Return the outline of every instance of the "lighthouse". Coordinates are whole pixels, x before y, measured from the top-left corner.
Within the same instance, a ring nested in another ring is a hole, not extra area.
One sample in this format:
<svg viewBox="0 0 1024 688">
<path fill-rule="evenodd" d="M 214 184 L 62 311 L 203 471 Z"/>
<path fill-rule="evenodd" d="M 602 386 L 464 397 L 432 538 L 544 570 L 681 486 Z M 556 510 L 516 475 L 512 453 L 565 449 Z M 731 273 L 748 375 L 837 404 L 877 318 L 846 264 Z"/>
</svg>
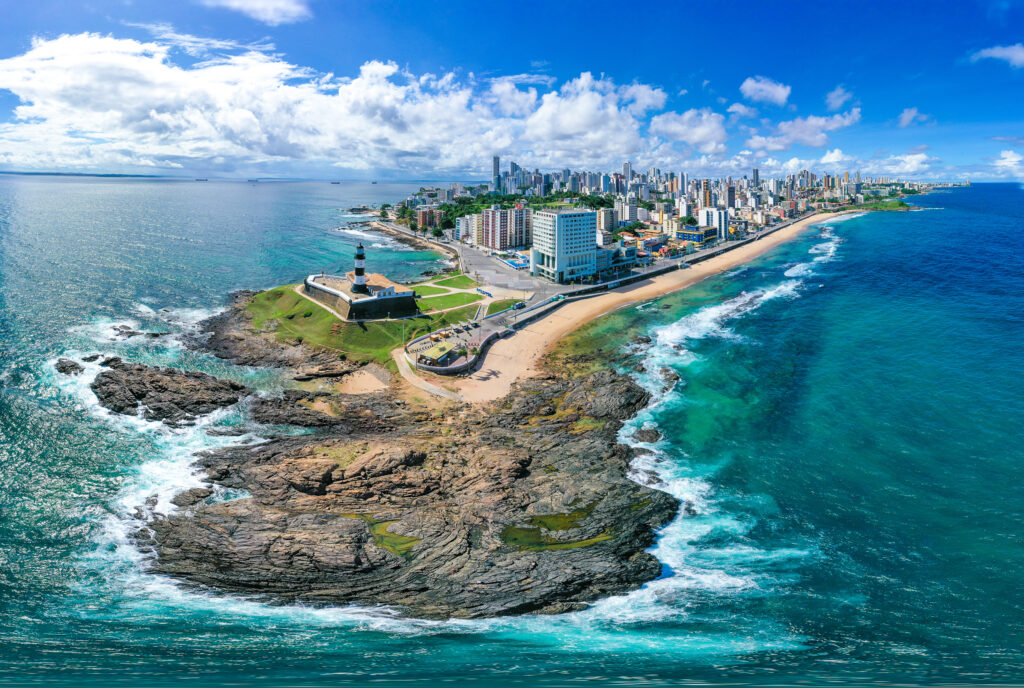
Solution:
<svg viewBox="0 0 1024 688">
<path fill-rule="evenodd" d="M 410 288 L 391 281 L 385 275 L 365 272 L 365 249 L 360 243 L 355 252 L 354 269 L 342 275 L 311 274 L 304 282 L 304 292 L 309 298 L 316 300 L 333 309 L 336 315 L 347 321 L 381 320 L 416 315 L 418 311 L 415 292 Z"/>
<path fill-rule="evenodd" d="M 360 243 L 357 248 L 355 255 L 354 268 L 354 273 L 352 281 L 352 291 L 356 293 L 368 294 L 370 289 L 366 286 L 365 267 L 365 253 L 363 245 Z"/>
</svg>

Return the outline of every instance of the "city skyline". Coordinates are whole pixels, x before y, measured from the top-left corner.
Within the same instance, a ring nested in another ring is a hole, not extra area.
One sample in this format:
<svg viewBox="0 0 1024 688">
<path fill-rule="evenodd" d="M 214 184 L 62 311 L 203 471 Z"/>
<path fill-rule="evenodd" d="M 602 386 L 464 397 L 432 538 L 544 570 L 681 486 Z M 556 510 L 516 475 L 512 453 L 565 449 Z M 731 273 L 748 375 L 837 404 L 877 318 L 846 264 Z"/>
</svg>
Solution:
<svg viewBox="0 0 1024 688">
<path fill-rule="evenodd" d="M 722 6 L 660 10 L 657 23 L 637 17 L 632 31 L 619 29 L 622 49 L 593 50 L 613 6 L 543 6 L 544 21 L 524 20 L 534 13 L 498 9 L 484 20 L 467 4 L 453 3 L 425 12 L 401 1 L 386 8 L 301 0 L 204 0 L 161 8 L 107 2 L 71 9 L 46 0 L 16 14 L 0 30 L 0 171 L 409 180 L 493 180 L 493 155 L 528 168 L 614 171 L 629 159 L 637 171 L 653 167 L 705 177 L 741 177 L 757 166 L 764 177 L 785 176 L 806 168 L 821 173 L 851 172 L 916 180 L 1024 179 L 1024 106 L 1014 97 L 1024 80 L 1023 9 L 1018 3 L 970 3 L 929 13 L 925 4 L 847 8 L 822 5 L 784 11 L 750 4 L 736 13 Z M 476 39 L 520 25 L 515 43 Z M 719 27 L 720 42 L 711 41 L 701 27 Z"/>
</svg>

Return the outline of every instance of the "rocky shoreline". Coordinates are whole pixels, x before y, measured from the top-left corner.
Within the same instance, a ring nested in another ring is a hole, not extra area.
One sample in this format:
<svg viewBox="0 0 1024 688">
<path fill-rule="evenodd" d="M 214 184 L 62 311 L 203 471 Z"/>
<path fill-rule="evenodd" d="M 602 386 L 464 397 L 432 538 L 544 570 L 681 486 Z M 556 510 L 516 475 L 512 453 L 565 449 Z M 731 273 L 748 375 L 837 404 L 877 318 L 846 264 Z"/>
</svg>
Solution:
<svg viewBox="0 0 1024 688">
<path fill-rule="evenodd" d="M 315 428 L 313 434 L 272 437 L 264 443 L 205 452 L 196 459 L 209 485 L 175 496 L 176 511 L 154 515 L 135 536 L 140 547 L 151 554 L 151 569 L 197 585 L 274 600 L 322 604 L 389 605 L 423 618 L 468 618 L 577 610 L 602 597 L 632 590 L 662 574 L 662 565 L 645 550 L 653 543 L 655 530 L 675 517 L 679 504 L 670 495 L 627 478 L 636 451 L 616 441 L 619 428 L 647 404 L 649 395 L 630 378 L 605 370 L 578 377 L 552 374 L 519 383 L 507 397 L 485 408 L 456 404 L 430 405 L 406 401 L 397 391 L 357 395 L 289 390 L 277 398 L 257 396 L 240 384 L 204 375 L 107 359 L 92 386 L 102 404 L 111 410 L 175 424 L 190 423 L 200 414 L 242 402 L 254 423 Z M 281 343 L 270 334 L 254 330 L 244 308 L 253 293 L 236 293 L 227 311 L 203 323 L 191 345 L 244 365 L 281 367 L 301 380 L 341 378 L 360 367 L 332 353 Z M 217 486 L 251 495 L 217 502 Z M 68 374 L 77 374 L 73 366 L 61 364 Z"/>
<path fill-rule="evenodd" d="M 458 260 L 458 254 L 456 250 L 448 246 L 435 242 L 429 240 L 424 237 L 418 237 L 411 234 L 393 229 L 383 222 L 378 220 L 368 222 L 369 228 L 387 235 L 402 243 L 414 248 L 427 250 L 444 253 L 450 259 Z"/>
</svg>

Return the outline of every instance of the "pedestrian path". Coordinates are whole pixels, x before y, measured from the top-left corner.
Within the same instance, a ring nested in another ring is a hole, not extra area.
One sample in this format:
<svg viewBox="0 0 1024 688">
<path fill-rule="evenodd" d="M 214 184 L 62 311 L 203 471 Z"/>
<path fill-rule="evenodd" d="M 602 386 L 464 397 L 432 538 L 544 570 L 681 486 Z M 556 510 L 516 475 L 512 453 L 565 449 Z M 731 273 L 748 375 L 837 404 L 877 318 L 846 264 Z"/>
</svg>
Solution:
<svg viewBox="0 0 1024 688">
<path fill-rule="evenodd" d="M 416 375 L 409 364 L 402 347 L 398 347 L 391 352 L 392 357 L 396 362 L 399 372 L 405 380 L 415 387 L 432 395 L 454 401 L 461 402 L 462 398 L 459 394 L 428 382 Z"/>
</svg>

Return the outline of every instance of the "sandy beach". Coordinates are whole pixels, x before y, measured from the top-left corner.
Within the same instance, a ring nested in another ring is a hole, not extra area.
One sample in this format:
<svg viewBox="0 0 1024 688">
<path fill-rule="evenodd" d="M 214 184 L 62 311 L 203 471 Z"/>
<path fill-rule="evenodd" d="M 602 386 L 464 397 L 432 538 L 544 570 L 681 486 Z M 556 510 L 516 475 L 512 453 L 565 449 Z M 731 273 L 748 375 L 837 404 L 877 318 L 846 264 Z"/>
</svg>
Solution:
<svg viewBox="0 0 1024 688">
<path fill-rule="evenodd" d="M 537 374 L 539 361 L 563 336 L 582 325 L 616 309 L 662 296 L 688 287 L 702 280 L 754 259 L 769 250 L 796 237 L 810 225 L 822 222 L 843 213 L 813 215 L 746 245 L 696 264 L 688 269 L 675 271 L 594 297 L 569 303 L 506 339 L 499 340 L 488 351 L 481 367 L 469 377 L 453 380 L 457 391 L 465 401 L 479 403 L 495 400 L 507 394 L 514 382 Z"/>
</svg>

